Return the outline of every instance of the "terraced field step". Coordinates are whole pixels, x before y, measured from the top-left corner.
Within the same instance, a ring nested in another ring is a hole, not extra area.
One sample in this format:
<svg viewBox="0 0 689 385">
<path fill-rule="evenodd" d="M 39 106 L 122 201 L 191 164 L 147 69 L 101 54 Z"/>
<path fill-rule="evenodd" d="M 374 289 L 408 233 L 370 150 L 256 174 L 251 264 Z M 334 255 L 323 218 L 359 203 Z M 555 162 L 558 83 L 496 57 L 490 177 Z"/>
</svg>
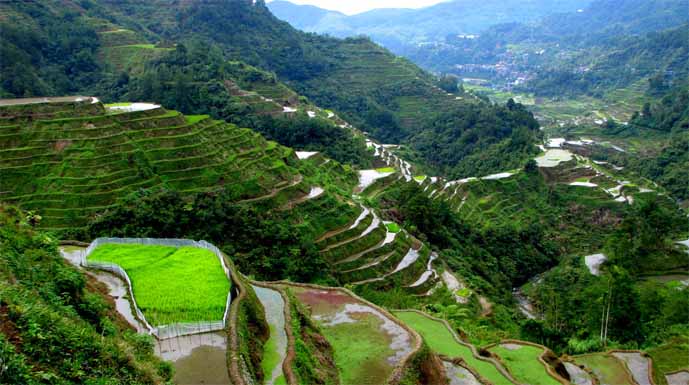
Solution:
<svg viewBox="0 0 689 385">
<path fill-rule="evenodd" d="M 562 378 L 553 371 L 541 358 L 546 352 L 545 348 L 519 342 L 509 342 L 503 341 L 503 342 L 487 349 L 492 353 L 495 354 L 502 363 L 519 383 L 534 385 L 567 385 L 569 382 Z"/>
<path fill-rule="evenodd" d="M 294 181 L 299 173 L 288 165 L 292 152 L 264 139 L 253 131 L 239 128 L 231 124 L 212 120 L 206 115 L 186 116 L 157 107 L 127 112 L 107 113 L 99 103 L 99 108 L 73 118 L 45 119 L 40 122 L 29 122 L 7 130 L 9 134 L 1 136 L 0 196 L 25 208 L 37 209 L 43 217 L 42 226 L 55 229 L 84 226 L 90 216 L 102 210 L 115 207 L 118 199 L 136 189 L 164 186 L 191 193 L 220 189 L 226 180 L 242 181 L 247 190 L 243 195 L 258 202 L 280 195 L 289 195 L 291 200 L 294 194 L 280 191 L 290 186 L 277 186 L 283 181 Z M 0 115 L 8 111 L 0 106 Z"/>
<path fill-rule="evenodd" d="M 387 383 L 391 375 L 403 365 L 410 355 L 421 346 L 417 336 L 386 311 L 360 299 L 344 289 L 327 288 L 308 285 L 296 285 L 280 284 L 293 292 L 299 301 L 311 309 L 312 317 L 321 328 L 323 335 L 333 347 L 336 363 L 342 384 L 378 385 Z M 352 343 L 352 336 L 356 336 L 356 343 Z"/>
<path fill-rule="evenodd" d="M 467 366 L 472 369 L 483 378 L 495 385 L 514 385 L 518 384 L 501 364 L 493 359 L 480 356 L 475 347 L 462 341 L 450 327 L 444 322 L 440 320 L 423 313 L 415 311 L 393 311 L 393 314 L 410 327 L 418 332 L 433 351 L 446 357 L 451 358 L 459 358 L 463 359 Z"/>
</svg>

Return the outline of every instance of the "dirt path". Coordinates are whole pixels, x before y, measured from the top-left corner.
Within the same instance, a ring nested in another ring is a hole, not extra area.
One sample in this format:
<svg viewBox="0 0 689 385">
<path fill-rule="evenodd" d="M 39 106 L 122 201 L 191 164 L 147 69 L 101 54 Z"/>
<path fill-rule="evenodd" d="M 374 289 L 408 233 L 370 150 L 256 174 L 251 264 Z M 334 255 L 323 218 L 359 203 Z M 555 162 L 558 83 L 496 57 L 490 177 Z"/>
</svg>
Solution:
<svg viewBox="0 0 689 385">
<path fill-rule="evenodd" d="M 266 351 L 264 355 L 264 362 L 263 364 L 266 378 L 265 385 L 273 385 L 283 374 L 282 366 L 287 354 L 288 341 L 285 328 L 286 324 L 284 310 L 285 304 L 281 295 L 278 291 L 257 286 L 252 286 L 258 298 L 265 310 L 266 320 L 270 326 L 271 335 L 265 346 Z"/>
</svg>

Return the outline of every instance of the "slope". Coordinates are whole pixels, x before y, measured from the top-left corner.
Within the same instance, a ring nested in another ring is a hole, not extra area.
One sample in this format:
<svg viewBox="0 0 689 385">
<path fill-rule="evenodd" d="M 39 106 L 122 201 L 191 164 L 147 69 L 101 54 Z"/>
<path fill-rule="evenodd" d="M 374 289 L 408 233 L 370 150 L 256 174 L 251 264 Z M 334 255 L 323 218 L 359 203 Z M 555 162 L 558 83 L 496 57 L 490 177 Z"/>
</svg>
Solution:
<svg viewBox="0 0 689 385">
<path fill-rule="evenodd" d="M 212 2 L 194 2 L 163 0 L 141 3 L 109 1 L 89 2 L 89 7 L 75 6 L 72 17 L 83 21 L 99 37 L 101 65 L 78 88 L 102 95 L 122 95 L 130 90 L 128 77 L 141 71 L 141 64 L 129 63 L 130 59 L 154 59 L 172 44 L 205 44 L 208 54 L 241 61 L 272 72 L 294 90 L 310 98 L 315 104 L 335 111 L 348 121 L 382 140 L 409 142 L 429 167 L 446 173 L 459 173 L 475 163 L 467 156 L 487 151 L 496 151 L 513 137 L 525 136 L 519 133 L 525 128 L 529 142 L 536 133 L 536 122 L 522 111 L 493 105 L 468 95 L 441 90 L 436 79 L 406 60 L 398 58 L 366 39 L 341 40 L 299 32 L 270 14 L 264 3 L 241 0 L 227 0 Z M 154 100 L 168 107 L 195 114 L 204 113 L 204 109 L 223 110 L 223 99 L 213 100 L 213 106 L 189 104 L 186 85 L 193 84 L 195 72 L 181 73 L 167 72 L 174 77 L 162 85 L 172 88 L 164 100 Z M 45 91 L 31 89 L 26 83 L 11 92 L 15 95 L 45 95 Z M 509 161 L 520 163 L 526 160 L 525 147 L 520 144 Z M 22 8 L 11 3 L 2 5 L 10 11 L 30 20 L 31 16 Z M 452 160 L 440 162 L 435 156 L 437 148 L 456 155 Z M 55 10 L 53 19 L 47 18 L 44 23 L 62 25 L 57 21 L 66 16 Z M 215 87 L 205 87 L 209 92 L 203 95 L 212 95 L 226 79 L 218 78 Z M 114 42 L 105 37 L 116 33 L 122 42 Z M 8 35 L 8 42 L 15 45 L 16 35 Z M 40 44 L 49 44 L 48 36 L 42 36 Z M 453 150 L 462 145 L 467 148 L 459 154 Z M 203 75 L 211 63 L 198 68 Z M 80 73 L 82 68 L 76 67 L 72 72 Z M 441 133 L 443 140 L 433 141 Z M 120 70 L 129 71 L 121 74 L 112 73 Z M 471 139 L 480 136 L 482 141 Z"/>
<path fill-rule="evenodd" d="M 56 239 L 36 230 L 24 219 L 24 213 L 3 204 L 0 208 L 0 294 L 0 355 L 3 359 L 3 367 L 0 373 L 0 383 L 41 384 L 47 380 L 63 383 L 105 382 L 115 384 L 163 384 L 171 379 L 171 368 L 153 355 L 153 341 L 146 337 L 137 335 L 117 313 L 112 299 L 106 295 L 107 290 L 91 277 L 84 275 L 66 263 L 58 253 Z"/>
<path fill-rule="evenodd" d="M 25 209 L 38 210 L 42 216 L 41 227 L 59 230 L 81 227 L 96 213 L 116 206 L 119 199 L 136 190 L 161 186 L 189 193 L 219 189 L 229 180 L 243 182 L 232 184 L 235 201 L 269 194 L 275 189 L 288 187 L 298 182 L 297 173 L 290 165 L 297 160 L 290 150 L 267 141 L 251 131 L 202 116 L 185 116 L 152 104 L 123 104 L 106 107 L 95 98 L 78 98 L 65 103 L 19 104 L 1 107 L 2 123 L 2 156 L 1 181 L 2 200 L 14 203 Z"/>
</svg>

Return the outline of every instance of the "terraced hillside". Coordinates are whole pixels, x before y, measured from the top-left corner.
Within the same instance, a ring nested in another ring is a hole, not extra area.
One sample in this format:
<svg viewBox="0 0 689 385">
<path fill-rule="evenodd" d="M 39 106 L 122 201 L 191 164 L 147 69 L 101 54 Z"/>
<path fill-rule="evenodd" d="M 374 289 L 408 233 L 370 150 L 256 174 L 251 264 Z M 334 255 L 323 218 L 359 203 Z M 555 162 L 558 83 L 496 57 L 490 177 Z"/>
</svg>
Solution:
<svg viewBox="0 0 689 385">
<path fill-rule="evenodd" d="M 143 72 L 145 62 L 161 57 L 168 52 L 175 49 L 172 47 L 162 47 L 148 42 L 141 34 L 131 30 L 122 28 L 120 26 L 98 20 L 91 21 L 95 25 L 101 45 L 97 54 L 99 61 L 106 69 L 110 74 L 118 75 L 124 72 L 134 74 L 139 74 Z"/>
<path fill-rule="evenodd" d="M 34 210 L 43 217 L 42 226 L 47 229 L 62 230 L 83 226 L 94 214 L 117 205 L 118 199 L 133 191 L 144 188 L 167 187 L 187 193 L 216 190 L 232 180 L 237 200 L 256 198 L 286 189 L 296 188 L 300 181 L 293 165 L 298 160 L 292 151 L 264 139 L 254 132 L 202 116 L 188 116 L 153 105 L 144 104 L 105 106 L 95 99 L 85 98 L 82 102 L 50 103 L 41 108 L 49 111 L 40 113 L 21 105 L 0 107 L 2 148 L 0 155 L 2 160 L 0 198 L 28 210 Z"/>
<path fill-rule="evenodd" d="M 60 4 L 70 7 L 70 17 L 78 21 L 88 39 L 87 55 L 90 60 L 72 76 L 77 80 L 72 88 L 55 91 L 99 93 L 106 101 L 147 100 L 190 114 L 207 114 L 224 119 L 249 111 L 261 116 L 295 112 L 295 104 L 308 104 L 295 93 L 306 96 L 315 104 L 333 111 L 380 140 L 408 143 L 427 167 L 459 176 L 468 173 L 490 173 L 506 165 L 519 166 L 527 159 L 528 145 L 538 133 L 536 121 L 522 108 L 497 106 L 450 87 L 450 92 L 439 89 L 440 81 L 408 61 L 397 57 L 367 39 L 337 39 L 300 32 L 274 17 L 262 1 L 231 0 L 196 2 L 159 0 L 140 3 L 108 1 L 95 1 L 86 6 L 74 0 L 48 0 L 45 7 L 24 7 L 13 4 L 3 4 L 3 9 L 18 20 L 37 18 L 50 26 L 65 13 Z M 254 75 L 240 79 L 232 75 L 234 63 L 224 64 L 227 59 L 243 62 L 274 74 L 296 93 L 275 86 Z M 40 90 L 25 92 L 16 89 L 30 86 L 22 76 L 6 94 L 18 96 L 48 93 Z M 509 157 L 486 157 L 479 168 L 475 158 L 487 151 L 509 153 Z M 188 47 L 198 47 L 191 60 L 181 57 Z M 55 81 L 41 73 L 36 73 L 37 83 Z M 31 50 L 10 34 L 19 51 Z M 47 34 L 39 40 L 50 51 L 50 40 Z M 481 141 L 474 140 L 480 133 Z"/>
</svg>

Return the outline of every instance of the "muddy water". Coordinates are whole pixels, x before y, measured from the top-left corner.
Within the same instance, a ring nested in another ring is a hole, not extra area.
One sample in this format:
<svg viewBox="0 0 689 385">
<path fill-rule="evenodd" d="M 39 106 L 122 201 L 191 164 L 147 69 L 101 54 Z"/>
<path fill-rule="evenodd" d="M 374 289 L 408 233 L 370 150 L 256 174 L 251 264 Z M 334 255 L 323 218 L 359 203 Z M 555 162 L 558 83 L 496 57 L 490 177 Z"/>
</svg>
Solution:
<svg viewBox="0 0 689 385">
<path fill-rule="evenodd" d="M 265 385 L 273 385 L 279 377 L 283 376 L 282 365 L 286 357 L 288 341 L 285 329 L 286 323 L 284 313 L 285 304 L 281 295 L 278 291 L 266 288 L 256 286 L 252 286 L 259 300 L 265 309 L 266 321 L 270 324 L 272 333 L 270 338 L 275 340 L 276 349 L 279 359 L 276 364 L 271 373 L 266 373 Z"/>
<path fill-rule="evenodd" d="M 650 379 L 649 367 L 650 363 L 648 358 L 643 356 L 639 353 L 633 352 L 616 352 L 612 355 L 625 363 L 632 374 L 636 383 L 640 385 L 653 385 Z"/>
<path fill-rule="evenodd" d="M 116 309 L 130 325 L 134 327 L 138 333 L 146 333 L 148 330 L 140 320 L 135 316 L 132 305 L 128 296 L 128 288 L 125 281 L 114 275 L 106 272 L 101 272 L 99 271 L 91 273 L 99 281 L 103 283 L 107 286 L 109 294 L 115 301 Z"/>
<path fill-rule="evenodd" d="M 164 360 L 171 362 L 175 369 L 174 383 L 178 385 L 197 385 L 201 384 L 212 385 L 231 385 L 227 363 L 227 338 L 225 332 L 214 332 L 167 339 L 156 343 L 156 354 Z"/>
<path fill-rule="evenodd" d="M 689 371 L 682 371 L 677 373 L 666 375 L 666 379 L 668 383 L 668 385 L 684 385 L 689 384 Z"/>
<path fill-rule="evenodd" d="M 594 385 L 588 373 L 586 372 L 578 366 L 568 362 L 565 362 L 564 364 L 567 371 L 570 376 L 572 385 Z"/>
<path fill-rule="evenodd" d="M 449 381 L 449 385 L 482 385 L 471 372 L 463 367 L 459 366 L 447 361 L 442 361 Z"/>
</svg>

